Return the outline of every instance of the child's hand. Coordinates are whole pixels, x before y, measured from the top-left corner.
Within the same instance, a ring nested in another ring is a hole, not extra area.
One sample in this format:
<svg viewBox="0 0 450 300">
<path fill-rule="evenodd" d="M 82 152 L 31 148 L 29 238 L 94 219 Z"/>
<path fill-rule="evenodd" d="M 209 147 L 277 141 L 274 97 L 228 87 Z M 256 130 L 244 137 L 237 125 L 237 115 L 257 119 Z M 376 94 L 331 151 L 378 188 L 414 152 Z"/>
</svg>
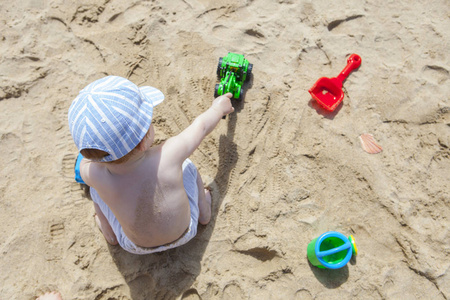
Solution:
<svg viewBox="0 0 450 300">
<path fill-rule="evenodd" d="M 234 108 L 233 108 L 231 103 L 232 93 L 227 93 L 227 94 L 217 97 L 213 102 L 212 106 L 216 109 L 220 111 L 223 115 L 224 116 L 230 113 L 234 112 Z"/>
</svg>

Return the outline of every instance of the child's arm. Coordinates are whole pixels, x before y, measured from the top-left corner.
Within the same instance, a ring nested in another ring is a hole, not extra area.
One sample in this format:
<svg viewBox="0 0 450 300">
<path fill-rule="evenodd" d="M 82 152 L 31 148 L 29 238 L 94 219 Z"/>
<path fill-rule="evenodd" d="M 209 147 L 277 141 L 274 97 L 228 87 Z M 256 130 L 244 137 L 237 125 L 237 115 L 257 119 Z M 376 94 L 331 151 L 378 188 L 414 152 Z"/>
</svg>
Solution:
<svg viewBox="0 0 450 300">
<path fill-rule="evenodd" d="M 80 175 L 84 182 L 89 186 L 93 185 L 92 184 L 92 180 L 90 174 L 91 173 L 90 170 L 91 162 L 90 160 L 83 157 L 83 158 L 80 164 Z"/>
<path fill-rule="evenodd" d="M 106 168 L 96 168 L 91 160 L 84 157 L 81 162 L 80 165 L 80 175 L 85 183 L 89 186 L 96 186 L 97 183 L 102 182 L 108 177 L 108 172 Z"/>
<path fill-rule="evenodd" d="M 232 93 L 228 93 L 215 99 L 209 109 L 197 117 L 192 124 L 179 134 L 178 135 L 167 140 L 163 147 L 163 153 L 169 157 L 173 161 L 181 163 L 192 154 L 202 141 L 216 126 L 222 118 L 224 116 L 234 111 L 234 108 L 232 107 L 230 98 L 232 97 Z"/>
</svg>

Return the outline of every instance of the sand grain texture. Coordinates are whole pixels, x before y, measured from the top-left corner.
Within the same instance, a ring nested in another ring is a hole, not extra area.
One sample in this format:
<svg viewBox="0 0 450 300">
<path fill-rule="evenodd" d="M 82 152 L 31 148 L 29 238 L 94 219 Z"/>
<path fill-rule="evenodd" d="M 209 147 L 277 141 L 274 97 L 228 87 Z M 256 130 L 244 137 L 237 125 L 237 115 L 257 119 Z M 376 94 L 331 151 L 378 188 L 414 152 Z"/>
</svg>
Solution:
<svg viewBox="0 0 450 300">
<path fill-rule="evenodd" d="M 2 2 L 0 21 L 0 215 L 0 299 L 32 299 L 43 292 L 58 289 L 65 299 L 450 299 L 450 86 L 449 5 L 447 0 L 431 1 L 341 1 L 221 1 L 192 0 L 170 1 L 75 1 L 27 0 Z M 160 142 L 181 131 L 211 104 L 213 97 L 218 58 L 230 51 L 241 53 L 254 65 L 252 79 L 246 86 L 245 102 L 235 103 L 236 112 L 220 123 L 191 157 L 213 189 L 213 219 L 189 244 L 162 254 L 133 256 L 117 247 L 109 247 L 94 223 L 93 206 L 73 179 L 73 165 L 77 153 L 68 129 L 67 112 L 71 102 L 85 85 L 105 75 L 125 76 L 139 85 L 150 84 L 164 91 L 167 100 L 155 112 L 156 137 Z M 320 270 L 308 264 L 306 246 L 314 238 L 331 229 L 355 237 L 360 252 L 356 260 L 338 271 Z M 362 56 L 362 66 L 344 81 L 345 97 L 341 106 L 331 115 L 319 109 L 307 91 L 319 77 L 335 77 L 343 68 L 351 52 Z M 362 150 L 358 137 L 367 131 L 383 146 L 383 152 L 373 156 Z"/>
</svg>

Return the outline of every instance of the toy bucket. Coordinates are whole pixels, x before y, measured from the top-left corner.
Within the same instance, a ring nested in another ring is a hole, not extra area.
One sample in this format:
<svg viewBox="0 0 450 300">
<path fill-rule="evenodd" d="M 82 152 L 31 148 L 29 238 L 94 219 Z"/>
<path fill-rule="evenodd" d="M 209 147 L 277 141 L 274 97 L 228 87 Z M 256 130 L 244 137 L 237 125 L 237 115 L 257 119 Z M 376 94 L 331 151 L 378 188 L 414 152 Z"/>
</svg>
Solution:
<svg viewBox="0 0 450 300">
<path fill-rule="evenodd" d="M 311 264 L 320 268 L 337 269 L 343 267 L 348 263 L 352 256 L 357 254 L 357 250 L 353 236 L 351 234 L 348 238 L 342 234 L 334 231 L 330 231 L 323 234 L 309 243 L 307 247 L 307 255 Z"/>
</svg>

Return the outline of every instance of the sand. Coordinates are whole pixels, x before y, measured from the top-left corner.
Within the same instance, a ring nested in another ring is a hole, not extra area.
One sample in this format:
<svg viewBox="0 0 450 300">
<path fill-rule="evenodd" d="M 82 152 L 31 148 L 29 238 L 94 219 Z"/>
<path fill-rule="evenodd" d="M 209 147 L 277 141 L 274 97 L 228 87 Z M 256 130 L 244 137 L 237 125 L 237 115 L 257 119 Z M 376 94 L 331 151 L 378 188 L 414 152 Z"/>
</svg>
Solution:
<svg viewBox="0 0 450 300">
<path fill-rule="evenodd" d="M 428 1 L 276 1 L 262 0 L 100 1 L 27 0 L 2 2 L 0 21 L 0 205 L 0 299 L 31 299 L 46 291 L 59 290 L 66 299 L 450 299 L 450 54 L 450 8 L 448 0 Z M 200 228 L 196 238 L 182 247 L 159 254 L 138 256 L 108 245 L 94 222 L 92 202 L 83 196 L 83 191 L 73 179 L 73 166 L 77 151 L 68 130 L 67 111 L 78 91 L 92 81 L 106 75 L 121 75 L 140 85 L 152 85 L 164 91 L 167 100 L 155 111 L 156 138 L 159 143 L 187 127 L 213 100 L 218 59 L 230 51 L 243 54 L 254 66 L 252 79 L 246 86 L 245 101 L 235 102 L 236 112 L 221 122 L 191 157 L 213 192 L 213 219 L 209 225 Z M 322 270 L 310 265 L 305 253 L 309 241 L 330 230 L 354 236 L 360 253 L 339 270 Z M 345 99 L 334 113 L 324 113 L 307 91 L 320 76 L 338 76 L 351 52 L 361 55 L 362 64 L 344 83 Z M 359 139 L 362 133 L 370 133 L 384 150 L 374 156 L 363 151 Z"/>
</svg>

